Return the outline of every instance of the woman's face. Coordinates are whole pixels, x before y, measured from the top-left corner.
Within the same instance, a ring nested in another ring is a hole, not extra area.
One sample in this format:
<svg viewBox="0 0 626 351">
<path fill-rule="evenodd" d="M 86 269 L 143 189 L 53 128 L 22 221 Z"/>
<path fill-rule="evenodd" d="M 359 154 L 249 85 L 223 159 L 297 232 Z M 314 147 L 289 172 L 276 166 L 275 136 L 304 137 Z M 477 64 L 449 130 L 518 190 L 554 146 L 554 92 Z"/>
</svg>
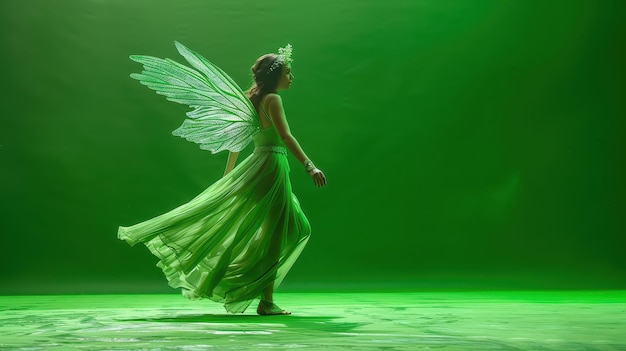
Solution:
<svg viewBox="0 0 626 351">
<path fill-rule="evenodd" d="M 288 64 L 287 65 L 283 65 L 282 70 L 281 76 L 278 83 L 277 90 L 284 90 L 289 89 L 289 88 L 294 77 L 291 71 L 291 66 L 292 65 Z"/>
</svg>

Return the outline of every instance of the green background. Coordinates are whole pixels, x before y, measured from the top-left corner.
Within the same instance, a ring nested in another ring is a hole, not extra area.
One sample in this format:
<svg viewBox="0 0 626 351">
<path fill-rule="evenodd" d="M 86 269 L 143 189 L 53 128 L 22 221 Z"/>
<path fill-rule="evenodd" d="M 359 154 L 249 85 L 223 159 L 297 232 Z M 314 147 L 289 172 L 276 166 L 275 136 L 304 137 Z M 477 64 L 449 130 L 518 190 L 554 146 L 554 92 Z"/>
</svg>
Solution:
<svg viewBox="0 0 626 351">
<path fill-rule="evenodd" d="M 117 226 L 136 224 L 188 201 L 221 176 L 227 154 L 213 155 L 169 133 L 181 124 L 187 107 L 171 103 L 128 77 L 142 68 L 127 58 L 131 54 L 144 54 L 181 60 L 172 43 L 177 39 L 224 69 L 245 89 L 251 82 L 249 71 L 256 58 L 290 42 L 294 47 L 294 84 L 282 95 L 292 132 L 328 178 L 328 187 L 318 190 L 292 158 L 292 184 L 313 227 L 312 239 L 283 285 L 284 290 L 355 289 L 473 289 L 626 288 L 625 84 L 624 1 L 402 0 L 372 1 L 133 1 L 5 0 L 0 3 L 0 38 L 2 74 L 2 114 L 0 121 L 1 256 L 0 293 L 171 292 L 147 248 L 131 247 L 116 238 Z"/>
</svg>

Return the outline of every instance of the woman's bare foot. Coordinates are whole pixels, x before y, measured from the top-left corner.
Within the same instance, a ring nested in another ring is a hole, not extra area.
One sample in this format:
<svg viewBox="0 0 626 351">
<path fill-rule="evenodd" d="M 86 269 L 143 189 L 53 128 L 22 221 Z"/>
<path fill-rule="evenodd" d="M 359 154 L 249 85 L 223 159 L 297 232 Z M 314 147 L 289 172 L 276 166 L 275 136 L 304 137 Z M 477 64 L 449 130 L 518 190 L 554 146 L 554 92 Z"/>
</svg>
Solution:
<svg viewBox="0 0 626 351">
<path fill-rule="evenodd" d="M 272 302 L 261 300 L 257 308 L 257 314 L 262 315 L 289 315 L 292 313 L 291 312 L 283 310 L 275 304 Z"/>
</svg>

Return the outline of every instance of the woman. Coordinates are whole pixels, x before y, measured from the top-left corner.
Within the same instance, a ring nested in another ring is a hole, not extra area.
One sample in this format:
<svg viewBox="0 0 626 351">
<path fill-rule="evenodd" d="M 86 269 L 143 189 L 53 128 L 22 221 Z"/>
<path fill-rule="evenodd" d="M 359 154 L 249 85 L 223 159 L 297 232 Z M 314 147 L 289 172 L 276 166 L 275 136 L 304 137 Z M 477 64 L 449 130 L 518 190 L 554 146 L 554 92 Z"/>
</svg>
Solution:
<svg viewBox="0 0 626 351">
<path fill-rule="evenodd" d="M 262 315 L 291 314 L 273 303 L 273 293 L 305 246 L 310 234 L 310 226 L 291 190 L 287 150 L 295 156 L 318 187 L 326 185 L 324 173 L 314 166 L 290 131 L 278 91 L 288 89 L 294 77 L 291 71 L 291 49 L 290 45 L 275 54 L 262 55 L 252 67 L 254 85 L 245 93 L 254 108 L 252 113 L 258 120 L 254 121 L 256 130 L 252 137 L 255 147 L 254 152 L 235 168 L 239 148 L 231 148 L 223 177 L 189 202 L 167 213 L 137 225 L 119 228 L 118 237 L 133 245 L 138 242 L 144 243 L 160 260 L 157 265 L 162 269 L 172 287 L 181 287 L 185 296 L 191 299 L 208 298 L 223 303 L 229 312 L 243 312 L 254 299 L 260 298 L 257 313 Z M 234 83 L 224 74 L 225 80 L 216 82 L 221 70 L 177 42 L 178 50 L 192 65 L 204 72 L 208 80 L 203 81 L 199 73 L 172 61 L 148 57 L 130 56 L 133 60 L 143 63 L 145 70 L 142 75 L 130 75 L 174 101 L 187 103 L 197 109 L 187 114 L 191 118 L 200 117 L 210 119 L 219 114 L 214 106 L 198 106 L 197 98 L 189 98 L 189 89 L 208 90 L 210 85 L 224 87 Z M 197 120 L 188 120 L 174 134 L 198 142 L 206 142 L 206 135 L 199 136 Z M 163 89 L 164 81 L 169 83 L 180 80 L 183 94 L 175 95 L 171 86 Z M 229 102 L 236 93 L 229 91 L 223 101 Z M 208 96 L 218 100 L 211 92 L 204 91 L 197 96 Z M 208 124 L 212 132 L 215 120 Z M 230 106 L 221 111 L 232 111 Z M 175 68 L 181 71 L 172 75 Z M 182 95 L 189 99 L 183 102 Z M 233 129 L 226 129 L 229 135 Z"/>
</svg>

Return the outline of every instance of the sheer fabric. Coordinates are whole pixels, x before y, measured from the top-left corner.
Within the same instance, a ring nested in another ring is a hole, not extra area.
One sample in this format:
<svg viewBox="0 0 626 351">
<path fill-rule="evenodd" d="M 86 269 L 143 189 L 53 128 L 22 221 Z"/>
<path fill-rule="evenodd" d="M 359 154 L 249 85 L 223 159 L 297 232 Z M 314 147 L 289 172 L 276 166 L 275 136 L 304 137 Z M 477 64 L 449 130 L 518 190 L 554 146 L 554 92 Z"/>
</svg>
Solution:
<svg viewBox="0 0 626 351">
<path fill-rule="evenodd" d="M 205 298 L 224 303 L 226 310 L 233 313 L 244 312 L 253 300 L 260 297 L 263 289 L 273 282 L 274 287 L 278 287 L 308 241 L 310 234 L 310 226 L 291 187 L 286 149 L 272 125 L 254 136 L 255 151 L 227 175 L 210 186 L 191 201 L 157 217 L 132 226 L 119 228 L 118 237 L 132 245 L 142 242 L 159 260 L 158 265 L 163 271 L 171 287 L 182 288 L 184 296 L 191 299 Z"/>
</svg>

